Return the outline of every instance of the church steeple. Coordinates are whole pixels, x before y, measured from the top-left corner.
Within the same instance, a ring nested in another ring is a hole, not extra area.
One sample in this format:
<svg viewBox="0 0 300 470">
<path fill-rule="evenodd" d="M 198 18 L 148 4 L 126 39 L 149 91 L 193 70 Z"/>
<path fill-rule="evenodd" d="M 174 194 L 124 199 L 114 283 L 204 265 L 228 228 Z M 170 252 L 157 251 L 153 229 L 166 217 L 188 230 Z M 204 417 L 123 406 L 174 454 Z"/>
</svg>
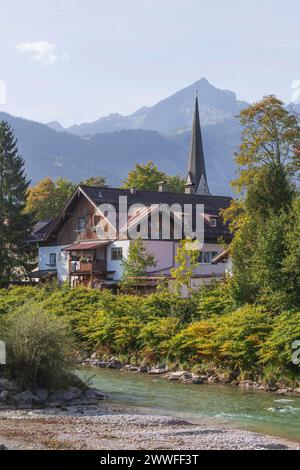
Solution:
<svg viewBox="0 0 300 470">
<path fill-rule="evenodd" d="M 198 101 L 198 97 L 196 96 L 192 131 L 192 135 L 190 147 L 190 151 L 188 165 L 188 171 L 186 180 L 185 191 L 187 193 L 195 193 L 203 195 L 209 195 L 210 193 L 207 181 L 205 164 L 203 148 L 201 131 L 199 113 Z"/>
</svg>

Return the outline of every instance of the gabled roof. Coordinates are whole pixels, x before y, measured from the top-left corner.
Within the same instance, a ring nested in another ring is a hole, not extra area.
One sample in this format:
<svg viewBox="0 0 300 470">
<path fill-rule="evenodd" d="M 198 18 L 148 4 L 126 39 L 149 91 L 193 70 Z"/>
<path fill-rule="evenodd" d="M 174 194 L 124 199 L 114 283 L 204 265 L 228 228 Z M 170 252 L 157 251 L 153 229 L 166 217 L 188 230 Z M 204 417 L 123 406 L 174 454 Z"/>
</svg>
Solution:
<svg viewBox="0 0 300 470">
<path fill-rule="evenodd" d="M 174 192 L 146 191 L 112 188 L 93 187 L 81 185 L 75 191 L 61 212 L 57 219 L 50 224 L 43 240 L 49 240 L 50 236 L 58 232 L 66 219 L 71 214 L 80 198 L 85 197 L 94 207 L 100 213 L 102 213 L 99 207 L 102 204 L 112 204 L 118 213 L 120 196 L 126 196 L 128 208 L 134 204 L 142 204 L 148 207 L 155 205 L 160 207 L 163 203 L 171 206 L 174 204 L 179 204 L 183 212 L 185 204 L 190 204 L 194 207 L 198 204 L 204 204 L 205 213 L 217 216 L 220 210 L 226 208 L 230 205 L 231 198 L 223 196 L 202 195 L 194 193 L 190 194 Z M 217 227 L 210 227 L 210 223 L 206 223 L 205 230 L 206 237 L 215 239 L 222 236 L 229 235 L 229 229 L 219 221 Z M 137 214 L 132 220 L 128 219 L 128 223 L 134 223 L 139 219 L 139 215 Z"/>
<path fill-rule="evenodd" d="M 29 242 L 36 242 L 43 241 L 44 238 L 47 232 L 53 223 L 53 220 L 49 220 L 45 221 L 38 221 L 34 226 Z"/>
<path fill-rule="evenodd" d="M 85 186 L 79 186 L 83 191 L 97 206 L 101 204 L 110 203 L 114 205 L 119 204 L 119 196 L 127 196 L 128 205 L 137 204 L 139 203 L 148 206 L 152 204 L 161 204 L 165 203 L 169 205 L 176 203 L 180 204 L 182 208 L 184 204 L 205 204 L 205 211 L 218 211 L 222 208 L 228 207 L 232 197 L 195 194 L 196 193 L 190 194 L 176 192 L 160 191 L 150 191 L 136 190 L 132 191 L 128 189 L 114 188 L 104 188 Z"/>
</svg>

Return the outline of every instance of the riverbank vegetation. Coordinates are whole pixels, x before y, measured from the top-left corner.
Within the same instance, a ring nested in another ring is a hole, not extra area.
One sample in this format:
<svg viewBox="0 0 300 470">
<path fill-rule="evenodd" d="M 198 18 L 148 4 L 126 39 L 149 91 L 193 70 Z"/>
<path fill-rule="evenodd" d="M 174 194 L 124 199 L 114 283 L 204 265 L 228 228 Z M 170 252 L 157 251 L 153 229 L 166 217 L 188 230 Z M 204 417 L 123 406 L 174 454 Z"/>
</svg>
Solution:
<svg viewBox="0 0 300 470">
<path fill-rule="evenodd" d="M 107 291 L 100 292 L 84 288 L 70 289 L 66 286 L 62 289 L 55 286 L 33 287 L 15 287 L 8 290 L 0 290 L 0 316 L 13 322 L 24 309 L 33 311 L 62 320 L 69 325 L 78 350 L 89 355 L 95 351 L 104 358 L 117 355 L 123 362 L 143 364 L 167 363 L 171 367 L 178 368 L 182 367 L 204 372 L 208 370 L 221 372 L 232 379 L 237 378 L 260 380 L 281 379 L 295 384 L 299 378 L 299 366 L 292 364 L 292 342 L 300 338 L 300 311 L 293 309 L 277 314 L 264 305 L 248 304 L 238 308 L 228 301 L 228 292 L 231 288 L 231 280 L 221 283 L 217 283 L 204 287 L 187 298 L 181 298 L 177 295 L 166 291 L 157 292 L 147 296 L 125 295 L 115 295 Z"/>
</svg>

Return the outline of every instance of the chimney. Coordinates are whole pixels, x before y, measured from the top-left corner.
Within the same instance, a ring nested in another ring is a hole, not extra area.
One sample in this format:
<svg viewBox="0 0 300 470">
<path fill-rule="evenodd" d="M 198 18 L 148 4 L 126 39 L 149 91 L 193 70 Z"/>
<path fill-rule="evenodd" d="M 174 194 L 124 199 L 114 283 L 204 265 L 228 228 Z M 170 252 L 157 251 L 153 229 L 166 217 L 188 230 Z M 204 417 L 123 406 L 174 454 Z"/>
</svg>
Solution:
<svg viewBox="0 0 300 470">
<path fill-rule="evenodd" d="M 192 181 L 192 179 L 190 173 L 188 173 L 186 182 L 185 187 L 185 193 L 187 194 L 191 194 L 195 192 L 195 185 Z"/>
<path fill-rule="evenodd" d="M 159 182 L 158 183 L 158 190 L 159 192 L 163 192 L 165 190 L 165 186 L 166 182 L 165 181 L 161 181 Z"/>
<path fill-rule="evenodd" d="M 135 188 L 131 188 L 130 191 L 132 195 L 135 195 L 137 193 L 137 189 Z"/>
<path fill-rule="evenodd" d="M 185 184 L 185 193 L 187 194 L 191 194 L 195 193 L 195 185 L 193 184 Z"/>
</svg>

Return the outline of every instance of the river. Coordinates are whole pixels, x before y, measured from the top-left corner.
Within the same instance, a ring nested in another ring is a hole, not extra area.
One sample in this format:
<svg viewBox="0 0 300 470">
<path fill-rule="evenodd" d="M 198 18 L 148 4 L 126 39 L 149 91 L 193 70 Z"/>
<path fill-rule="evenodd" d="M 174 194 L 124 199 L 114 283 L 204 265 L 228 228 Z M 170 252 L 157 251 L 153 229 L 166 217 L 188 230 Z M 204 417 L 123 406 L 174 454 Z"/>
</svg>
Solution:
<svg viewBox="0 0 300 470">
<path fill-rule="evenodd" d="M 216 385 L 187 385 L 179 383 L 170 382 L 162 377 L 136 373 L 94 368 L 90 369 L 83 368 L 78 372 L 82 379 L 88 380 L 89 384 L 109 394 L 109 403 L 115 407 L 124 407 L 141 412 L 170 415 L 201 422 L 201 417 L 213 417 L 232 424 L 241 429 L 251 430 L 300 442 L 300 397 L 290 396 L 284 396 L 258 391 L 245 391 L 235 387 Z"/>
</svg>

